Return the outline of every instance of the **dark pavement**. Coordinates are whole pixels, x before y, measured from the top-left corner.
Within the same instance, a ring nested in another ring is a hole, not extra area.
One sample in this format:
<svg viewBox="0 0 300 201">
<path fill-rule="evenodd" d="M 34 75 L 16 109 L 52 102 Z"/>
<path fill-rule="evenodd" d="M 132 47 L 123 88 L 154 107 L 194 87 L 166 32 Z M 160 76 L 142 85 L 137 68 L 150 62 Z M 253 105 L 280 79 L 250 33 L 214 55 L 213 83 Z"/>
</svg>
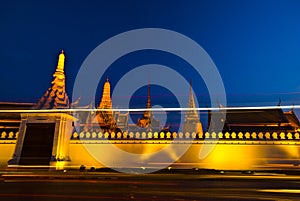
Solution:
<svg viewBox="0 0 300 201">
<path fill-rule="evenodd" d="M 200 173 L 196 171 L 166 172 L 147 174 L 130 174 L 111 172 L 89 172 L 69 171 L 65 172 L 44 170 L 42 171 L 19 170 L 17 171 L 1 171 L 0 190 L 0 200 L 6 201 L 27 200 L 53 200 L 57 201 L 68 200 L 174 200 L 178 201 L 185 200 L 286 200 L 300 200 L 300 176 L 269 173 L 257 173 L 247 174 L 238 172 L 220 173 L 216 172 L 212 173 Z"/>
</svg>

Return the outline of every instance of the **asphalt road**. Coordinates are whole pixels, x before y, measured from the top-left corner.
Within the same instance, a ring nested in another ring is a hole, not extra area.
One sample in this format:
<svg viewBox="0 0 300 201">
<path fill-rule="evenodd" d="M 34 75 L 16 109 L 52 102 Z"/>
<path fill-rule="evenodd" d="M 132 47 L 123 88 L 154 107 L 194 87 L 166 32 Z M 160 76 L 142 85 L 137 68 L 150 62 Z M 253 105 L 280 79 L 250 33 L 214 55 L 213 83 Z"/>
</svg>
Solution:
<svg viewBox="0 0 300 201">
<path fill-rule="evenodd" d="M 60 172 L 38 171 L 25 171 L 11 172 L 2 171 L 0 182 L 0 201 L 39 200 L 48 201 L 77 200 L 162 200 L 174 200 L 178 201 L 187 200 L 237 200 L 241 201 L 246 200 L 300 200 L 300 176 L 295 176 L 280 174 L 261 173 L 257 174 L 225 173 L 223 174 L 206 174 L 194 172 L 143 174 L 131 174 L 108 172 L 80 172 L 76 171 Z"/>
</svg>

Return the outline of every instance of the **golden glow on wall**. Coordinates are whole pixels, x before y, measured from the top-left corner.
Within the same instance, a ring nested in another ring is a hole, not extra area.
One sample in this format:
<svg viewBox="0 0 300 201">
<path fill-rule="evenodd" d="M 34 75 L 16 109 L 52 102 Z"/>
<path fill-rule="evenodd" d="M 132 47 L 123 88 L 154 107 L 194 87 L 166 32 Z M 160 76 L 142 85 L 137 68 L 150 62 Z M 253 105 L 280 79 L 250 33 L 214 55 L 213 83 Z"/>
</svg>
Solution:
<svg viewBox="0 0 300 201">
<path fill-rule="evenodd" d="M 150 154 L 155 153 L 159 151 L 168 146 L 170 145 L 168 144 L 164 144 L 163 142 L 158 144 L 157 141 L 153 143 L 157 144 L 155 145 L 157 146 L 153 146 L 151 142 L 148 144 L 143 144 L 143 146 L 136 146 L 136 144 L 129 144 L 125 146 L 123 145 L 125 144 L 113 144 L 113 146 L 115 146 L 120 149 L 129 153 L 138 154 Z"/>
<path fill-rule="evenodd" d="M 257 156 L 256 150 L 243 145 L 230 145 L 230 142 L 228 145 L 224 146 L 215 146 L 214 150 L 204 159 L 205 166 L 208 168 L 208 167 L 212 167 L 216 169 L 240 170 L 251 169 L 252 169 L 255 164 L 255 160 Z"/>
<path fill-rule="evenodd" d="M 244 170 L 290 168 L 298 169 L 299 167 L 294 165 L 299 159 L 294 153 L 299 153 L 299 145 L 275 144 L 269 144 L 261 145 L 249 143 L 250 144 L 223 144 L 221 143 L 216 145 L 210 154 L 205 159 L 199 159 L 200 150 L 203 148 L 203 144 L 192 144 L 185 154 L 178 159 L 178 161 L 171 166 L 183 168 L 204 168 L 222 170 Z M 64 168 L 72 167 L 79 168 L 80 165 L 85 165 L 89 167 L 93 166 L 98 168 L 105 167 L 101 162 L 97 161 L 93 156 L 94 153 L 107 155 L 113 161 L 117 161 L 122 160 L 116 156 L 112 156 L 109 154 L 109 150 L 105 144 L 97 143 L 90 141 L 86 143 L 78 140 L 70 142 L 70 163 L 66 164 L 60 163 L 57 164 L 57 168 L 64 166 Z M 161 144 L 127 144 L 116 145 L 120 149 L 128 151 L 132 153 L 134 149 L 141 150 L 137 153 L 152 153 L 159 149 L 163 148 L 167 145 Z M 6 166 L 8 161 L 13 153 L 15 148 L 15 143 L 11 142 L 7 143 L 3 140 L 0 140 L 0 150 L 2 154 L 0 156 L 0 167 Z M 174 144 L 173 146 L 169 146 L 165 151 L 166 156 L 168 156 L 172 159 L 178 158 L 177 152 L 181 149 L 181 144 Z M 139 160 L 147 162 L 149 159 L 147 154 L 142 154 Z M 92 152 L 88 152 L 86 146 L 88 146 L 88 150 Z M 163 162 L 158 159 L 157 162 Z M 145 167 L 148 167 L 146 163 Z M 147 164 L 150 166 L 153 164 Z"/>
</svg>

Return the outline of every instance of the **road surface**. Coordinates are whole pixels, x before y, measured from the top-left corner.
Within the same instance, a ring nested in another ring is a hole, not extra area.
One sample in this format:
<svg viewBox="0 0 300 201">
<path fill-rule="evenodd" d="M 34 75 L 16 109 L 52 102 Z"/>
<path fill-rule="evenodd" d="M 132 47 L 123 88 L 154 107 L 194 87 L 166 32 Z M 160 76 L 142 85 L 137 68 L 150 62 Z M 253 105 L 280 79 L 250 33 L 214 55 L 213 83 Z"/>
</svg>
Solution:
<svg viewBox="0 0 300 201">
<path fill-rule="evenodd" d="M 71 171 L 63 172 L 18 170 L 17 172 L 11 171 L 2 171 L 0 182 L 0 200 L 6 201 L 29 200 L 57 201 L 72 200 L 150 200 L 158 201 L 163 200 L 172 200 L 176 201 L 191 200 L 237 200 L 241 201 L 246 200 L 300 200 L 300 176 L 295 175 L 291 175 L 264 173 L 245 174 L 237 172 L 223 173 L 201 173 L 194 171 L 183 172 L 144 174 L 130 174 L 111 172 L 87 172 Z"/>
</svg>

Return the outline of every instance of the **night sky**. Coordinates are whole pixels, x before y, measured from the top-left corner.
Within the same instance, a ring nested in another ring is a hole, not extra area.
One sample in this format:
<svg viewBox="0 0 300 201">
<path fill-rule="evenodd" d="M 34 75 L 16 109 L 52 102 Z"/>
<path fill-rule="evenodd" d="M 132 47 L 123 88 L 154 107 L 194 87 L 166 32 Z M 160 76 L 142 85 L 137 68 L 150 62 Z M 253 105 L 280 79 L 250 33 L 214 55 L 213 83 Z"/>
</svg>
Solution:
<svg viewBox="0 0 300 201">
<path fill-rule="evenodd" d="M 63 48 L 66 56 L 65 74 L 66 74 L 67 93 L 71 96 L 76 75 L 82 63 L 92 50 L 104 41 L 115 35 L 134 29 L 145 28 L 158 28 L 169 29 L 185 35 L 194 40 L 204 48 L 213 60 L 223 79 L 227 95 L 228 105 L 276 105 L 281 98 L 282 105 L 295 104 L 300 104 L 300 85 L 299 81 L 300 63 L 300 1 L 282 0 L 258 1 L 223 1 L 219 0 L 195 1 L 120 1 L 0 1 L 0 19 L 1 27 L 0 38 L 1 46 L 0 50 L 1 70 L 0 78 L 1 90 L 0 101 L 35 102 L 39 99 L 50 85 L 57 63 L 58 55 Z M 154 58 L 156 63 L 172 66 L 176 69 L 181 61 L 165 53 L 144 51 L 129 55 L 117 61 L 107 74 L 113 86 L 126 70 L 126 64 L 144 65 Z M 193 85 L 196 94 L 203 107 L 208 104 L 207 90 L 201 81 L 194 78 Z M 153 96 L 168 97 L 168 90 L 162 90 L 152 91 Z M 140 97 L 138 92 L 147 94 L 145 85 L 135 93 L 135 97 Z M 188 71 L 185 75 L 186 79 L 193 79 L 193 73 Z M 100 94 L 106 75 L 98 85 Z M 188 87 L 186 93 L 181 95 L 188 97 Z M 99 93 L 96 98 L 96 102 L 100 100 Z M 123 66 L 122 70 L 118 69 L 118 65 Z"/>
</svg>

